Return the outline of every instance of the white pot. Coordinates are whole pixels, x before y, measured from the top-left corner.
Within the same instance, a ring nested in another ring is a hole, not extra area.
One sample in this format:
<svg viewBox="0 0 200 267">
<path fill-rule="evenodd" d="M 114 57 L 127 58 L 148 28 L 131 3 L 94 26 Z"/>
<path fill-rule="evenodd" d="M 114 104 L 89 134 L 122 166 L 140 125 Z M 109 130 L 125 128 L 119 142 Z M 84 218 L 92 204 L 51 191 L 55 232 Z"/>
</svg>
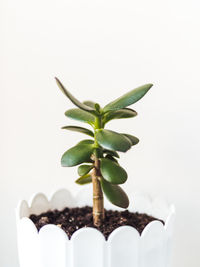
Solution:
<svg viewBox="0 0 200 267">
<path fill-rule="evenodd" d="M 130 196 L 130 203 L 135 203 L 129 207 L 129 211 L 138 211 L 147 213 L 165 221 L 165 227 L 160 221 L 154 221 L 148 224 L 140 236 L 136 229 L 130 226 L 122 226 L 112 232 L 107 241 L 99 231 L 93 228 L 83 228 L 75 232 L 70 240 L 64 231 L 57 226 L 50 224 L 42 227 L 39 234 L 33 222 L 28 218 L 30 214 L 39 214 L 50 209 L 62 209 L 65 207 L 74 207 L 87 205 L 91 205 L 91 192 L 83 190 L 75 199 L 68 190 L 63 189 L 54 193 L 49 201 L 43 193 L 36 194 L 32 199 L 29 204 L 24 200 L 19 203 L 16 213 L 17 220 L 18 244 L 20 267 L 170 267 L 170 257 L 175 210 L 173 205 L 168 205 L 163 201 L 157 199 L 153 200 L 146 196 L 138 194 L 133 194 L 133 200 Z M 104 207 L 117 209 L 106 202 Z"/>
</svg>

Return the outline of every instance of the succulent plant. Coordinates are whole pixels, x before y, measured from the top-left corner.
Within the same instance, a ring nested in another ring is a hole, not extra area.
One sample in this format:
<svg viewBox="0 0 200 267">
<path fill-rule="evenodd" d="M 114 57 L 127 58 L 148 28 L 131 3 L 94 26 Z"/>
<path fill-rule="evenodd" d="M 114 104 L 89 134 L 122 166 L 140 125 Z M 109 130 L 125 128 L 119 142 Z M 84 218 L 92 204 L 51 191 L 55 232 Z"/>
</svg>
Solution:
<svg viewBox="0 0 200 267">
<path fill-rule="evenodd" d="M 115 119 L 122 119 L 135 117 L 137 113 L 136 111 L 127 107 L 133 104 L 142 98 L 149 90 L 152 86 L 152 84 L 146 84 L 128 92 L 124 95 L 109 103 L 103 108 L 96 102 L 89 101 L 81 102 L 74 97 L 63 85 L 56 77 L 56 82 L 61 90 L 67 97 L 77 108 L 66 110 L 65 115 L 69 118 L 89 124 L 93 130 L 77 126 L 64 126 L 62 129 L 79 132 L 89 136 L 91 139 L 84 139 L 68 150 L 62 155 L 61 164 L 64 167 L 78 166 L 78 173 L 79 177 L 76 181 L 76 183 L 82 185 L 92 183 L 93 185 L 93 217 L 94 225 L 99 226 L 103 223 L 104 217 L 104 204 L 103 197 L 106 196 L 111 203 L 122 208 L 127 208 L 129 205 L 129 201 L 128 197 L 120 185 L 126 182 L 128 175 L 124 168 L 120 165 L 118 161 L 120 157 L 118 152 L 127 152 L 130 148 L 138 143 L 139 139 L 132 135 L 125 133 L 119 133 L 105 128 L 108 122 Z"/>
</svg>

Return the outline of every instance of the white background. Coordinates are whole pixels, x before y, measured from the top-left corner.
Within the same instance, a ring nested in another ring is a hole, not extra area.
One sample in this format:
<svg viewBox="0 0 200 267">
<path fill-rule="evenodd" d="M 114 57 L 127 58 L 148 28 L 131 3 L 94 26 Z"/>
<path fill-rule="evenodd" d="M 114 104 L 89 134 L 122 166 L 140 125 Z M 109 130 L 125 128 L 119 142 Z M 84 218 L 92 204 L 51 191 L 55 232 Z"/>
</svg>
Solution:
<svg viewBox="0 0 200 267">
<path fill-rule="evenodd" d="M 58 89 L 53 78 L 56 74 L 79 100 L 94 99 L 103 105 L 137 86 L 150 82 L 155 85 L 144 99 L 133 106 L 139 113 L 138 117 L 128 120 L 113 121 L 108 125 L 111 129 L 134 134 L 140 138 L 140 144 L 122 157 L 121 163 L 129 172 L 129 179 L 125 186 L 129 193 L 133 191 L 144 191 L 156 195 L 162 195 L 176 204 L 177 214 L 173 262 L 173 267 L 200 267 L 199 249 L 200 227 L 200 172 L 199 168 L 200 136 L 199 120 L 200 116 L 200 31 L 200 5 L 198 0 L 170 0 L 166 1 L 154 0 L 127 1 L 109 0 L 62 0 L 54 1 L 0 0 L 0 82 L 1 86 L 0 97 L 0 119 L 1 123 L 0 140 L 1 145 L 0 156 L 1 167 L 0 172 L 0 207 L 1 211 L 0 224 L 0 267 L 18 267 L 14 210 L 19 199 L 28 198 L 33 192 L 42 191 L 48 194 L 57 188 L 66 187 L 76 192 L 80 188 L 73 183 L 76 177 L 76 168 L 60 168 L 60 158 L 63 152 L 83 137 L 81 134 L 63 131 L 60 127 L 69 124 L 77 124 L 64 117 L 64 111 L 73 106 Z"/>
</svg>

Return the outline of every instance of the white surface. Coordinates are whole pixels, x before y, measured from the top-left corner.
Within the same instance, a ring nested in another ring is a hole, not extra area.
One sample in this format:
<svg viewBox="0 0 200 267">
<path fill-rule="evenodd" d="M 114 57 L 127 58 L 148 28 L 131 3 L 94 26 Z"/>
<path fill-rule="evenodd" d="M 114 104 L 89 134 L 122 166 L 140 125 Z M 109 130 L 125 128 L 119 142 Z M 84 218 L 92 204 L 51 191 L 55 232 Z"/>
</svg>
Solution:
<svg viewBox="0 0 200 267">
<path fill-rule="evenodd" d="M 147 196 L 141 194 L 134 197 L 137 201 L 136 207 L 130 205 L 130 211 L 138 210 L 143 213 L 145 209 L 148 214 L 157 217 L 159 210 L 162 210 L 166 216 L 160 216 L 165 222 L 165 226 L 159 221 L 153 221 L 147 225 L 140 236 L 135 228 L 128 226 L 123 226 L 118 228 L 113 231 L 106 241 L 103 235 L 97 230 L 93 228 L 83 228 L 76 231 L 69 240 L 66 234 L 60 227 L 50 224 L 42 227 L 38 233 L 34 224 L 28 217 L 33 211 L 37 214 L 44 212 L 50 208 L 63 209 L 63 201 L 61 197 L 71 206 L 76 207 L 79 205 L 79 196 L 81 192 L 74 198 L 65 188 L 54 193 L 53 197 L 47 201 L 47 197 L 43 194 L 39 193 L 34 195 L 33 199 L 28 203 L 24 200 L 20 201 L 16 213 L 18 236 L 19 253 L 20 267 L 53 267 L 57 266 L 62 267 L 94 267 L 119 267 L 123 266 L 130 267 L 171 267 L 170 261 L 172 238 L 173 240 L 173 229 L 175 213 L 174 206 L 168 204 L 162 200 L 154 201 Z M 81 189 L 88 195 L 84 200 L 88 206 L 91 202 L 91 191 L 88 186 L 86 189 Z M 105 201 L 105 208 L 116 208 L 111 206 Z M 133 204 L 133 196 L 129 199 Z M 147 201 L 141 201 L 142 199 Z"/>
<path fill-rule="evenodd" d="M 140 113 L 136 118 L 112 122 L 107 126 L 114 130 L 119 130 L 118 122 L 121 122 L 120 131 L 133 133 L 140 138 L 140 144 L 122 157 L 121 164 L 128 170 L 129 178 L 125 186 L 130 195 L 133 190 L 144 191 L 154 195 L 163 195 L 176 205 L 177 211 L 175 244 L 173 253 L 174 267 L 200 267 L 199 243 L 200 231 L 199 225 L 200 217 L 200 170 L 199 166 L 200 134 L 199 120 L 200 116 L 200 78 L 199 71 L 200 53 L 199 16 L 200 2 L 196 0 L 172 0 L 164 1 L 154 0 L 128 1 L 100 0 L 66 0 L 50 1 L 0 0 L 0 71 L 0 119 L 1 123 L 0 140 L 0 160 L 1 164 L 0 175 L 0 208 L 5 217 L 0 220 L 0 267 L 17 267 L 16 232 L 14 210 L 18 199 L 27 198 L 35 191 L 49 193 L 60 187 L 65 187 L 77 192 L 78 186 L 73 183 L 77 177 L 76 168 L 60 168 L 60 157 L 64 151 L 79 140 L 83 135 L 60 130 L 61 126 L 76 123 L 65 118 L 63 112 L 72 106 L 57 89 L 53 77 L 57 75 L 79 100 L 95 99 L 104 104 L 137 86 L 152 81 L 154 86 L 145 98 L 133 107 Z"/>
</svg>

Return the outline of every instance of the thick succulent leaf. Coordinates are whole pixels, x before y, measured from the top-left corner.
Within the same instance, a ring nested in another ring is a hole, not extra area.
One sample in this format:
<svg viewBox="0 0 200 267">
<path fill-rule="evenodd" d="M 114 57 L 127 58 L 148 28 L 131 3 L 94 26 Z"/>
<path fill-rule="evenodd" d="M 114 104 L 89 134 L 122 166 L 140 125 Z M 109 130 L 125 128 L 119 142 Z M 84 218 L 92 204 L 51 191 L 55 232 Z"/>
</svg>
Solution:
<svg viewBox="0 0 200 267">
<path fill-rule="evenodd" d="M 110 150 L 106 149 L 103 149 L 103 153 L 105 153 L 115 157 L 119 158 L 119 154 L 115 151 Z"/>
<path fill-rule="evenodd" d="M 91 178 L 90 174 L 88 174 L 83 176 L 82 176 L 78 178 L 75 182 L 80 185 L 83 185 L 88 184 L 92 182 L 92 176 Z"/>
<path fill-rule="evenodd" d="M 148 91 L 153 85 L 151 84 L 147 84 L 145 85 L 144 85 L 132 90 L 124 95 L 111 102 L 104 107 L 103 111 L 106 112 L 112 110 L 117 110 L 123 108 L 124 108 L 133 104 L 142 98 Z"/>
<path fill-rule="evenodd" d="M 96 103 L 92 101 L 87 100 L 89 101 L 84 101 L 83 103 L 88 106 L 93 108 L 94 109 L 95 109 L 95 105 Z"/>
<path fill-rule="evenodd" d="M 71 148 L 64 153 L 61 159 L 61 165 L 64 167 L 69 167 L 78 165 L 85 162 L 90 162 L 91 160 L 90 158 L 93 152 L 93 145 L 87 144 L 89 145 L 84 144 L 86 145 L 77 145 Z"/>
<path fill-rule="evenodd" d="M 96 138 L 99 144 L 104 148 L 117 151 L 126 152 L 131 147 L 131 143 L 128 138 L 125 137 L 125 136 L 113 131 L 104 129 L 99 129 L 96 134 Z"/>
<path fill-rule="evenodd" d="M 115 119 L 119 119 L 135 117 L 137 114 L 137 112 L 133 110 L 128 108 L 123 108 L 125 109 L 121 109 L 108 112 L 104 115 L 103 122 L 104 124 L 111 120 Z"/>
<path fill-rule="evenodd" d="M 136 137 L 132 135 L 128 134 L 123 134 L 124 136 L 128 138 L 131 142 L 132 146 L 135 145 L 139 143 L 139 139 Z"/>
<path fill-rule="evenodd" d="M 65 112 L 65 115 L 69 118 L 83 122 L 90 123 L 88 124 L 93 124 L 95 120 L 95 116 L 94 116 L 90 113 L 89 112 L 76 108 L 78 109 L 70 109 Z"/>
<path fill-rule="evenodd" d="M 71 130 L 69 131 L 74 131 L 78 132 L 83 133 L 92 137 L 94 137 L 94 133 L 90 130 L 82 127 L 74 126 L 66 126 L 62 127 L 62 129 Z"/>
<path fill-rule="evenodd" d="M 54 78 L 56 79 L 56 82 L 58 86 L 65 95 L 69 98 L 72 103 L 81 109 L 89 112 L 95 113 L 95 110 L 92 108 L 82 103 L 71 94 L 63 85 L 58 78 Z"/>
<path fill-rule="evenodd" d="M 87 144 L 85 145 L 90 144 L 94 144 L 94 140 L 88 139 L 86 139 L 81 141 L 76 145 L 84 145 Z"/>
<path fill-rule="evenodd" d="M 103 177 L 106 181 L 111 183 L 114 184 L 122 184 L 126 182 L 127 178 L 127 174 L 125 170 L 117 163 L 107 158 L 104 158 L 100 159 L 100 170 Z"/>
<path fill-rule="evenodd" d="M 108 154 L 104 157 L 111 160 L 117 163 L 119 162 L 114 158 L 114 157 L 109 154 Z"/>
<path fill-rule="evenodd" d="M 92 165 L 82 165 L 78 167 L 78 174 L 81 176 L 88 174 L 93 167 Z"/>
<path fill-rule="evenodd" d="M 128 197 L 121 187 L 117 185 L 112 184 L 108 182 L 104 179 L 102 177 L 101 181 L 101 185 L 104 193 L 109 201 L 113 204 L 122 208 L 128 208 L 129 205 L 129 201 Z"/>
</svg>

